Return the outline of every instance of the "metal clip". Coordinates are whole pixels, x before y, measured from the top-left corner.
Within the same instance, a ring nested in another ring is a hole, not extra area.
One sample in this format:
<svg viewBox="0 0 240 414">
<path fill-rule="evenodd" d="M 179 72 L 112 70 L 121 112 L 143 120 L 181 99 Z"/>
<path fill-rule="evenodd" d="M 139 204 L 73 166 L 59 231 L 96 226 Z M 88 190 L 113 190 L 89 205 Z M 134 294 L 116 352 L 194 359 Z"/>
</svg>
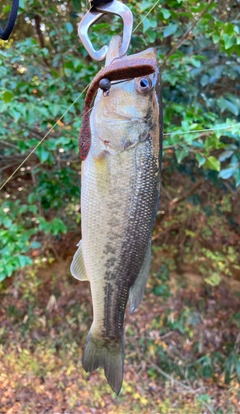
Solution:
<svg viewBox="0 0 240 414">
<path fill-rule="evenodd" d="M 133 22 L 133 17 L 132 13 L 128 7 L 122 3 L 116 0 L 113 0 L 112 2 L 105 4 L 100 4 L 93 7 L 87 13 L 83 18 L 79 24 L 78 29 L 78 34 L 85 48 L 89 54 L 94 60 L 101 61 L 105 58 L 108 50 L 108 46 L 103 46 L 98 52 L 94 49 L 88 35 L 88 31 L 91 26 L 105 14 L 110 14 L 119 15 L 123 20 L 123 38 L 122 43 L 119 50 L 121 56 L 126 54 L 130 44 L 132 32 Z"/>
</svg>

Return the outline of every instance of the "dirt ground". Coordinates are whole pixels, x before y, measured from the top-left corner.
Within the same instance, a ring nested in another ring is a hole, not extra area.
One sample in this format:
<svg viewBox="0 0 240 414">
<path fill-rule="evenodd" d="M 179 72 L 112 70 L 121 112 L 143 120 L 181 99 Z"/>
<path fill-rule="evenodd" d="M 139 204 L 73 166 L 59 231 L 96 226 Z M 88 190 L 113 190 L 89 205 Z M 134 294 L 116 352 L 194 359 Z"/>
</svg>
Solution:
<svg viewBox="0 0 240 414">
<path fill-rule="evenodd" d="M 143 301 L 138 310 L 131 316 L 127 310 L 125 325 L 125 370 L 123 386 L 120 395 L 116 396 L 109 387 L 102 370 L 87 375 L 81 367 L 81 357 L 86 335 L 91 324 L 91 300 L 88 283 L 75 280 L 70 276 L 69 267 L 72 252 L 51 264 L 36 265 L 37 270 L 28 270 L 7 281 L 0 292 L 0 413 L 43 414 L 112 413 L 181 413 L 185 414 L 216 413 L 230 414 L 240 412 L 240 390 L 238 377 L 234 372 L 234 363 L 230 367 L 233 371 L 230 379 L 226 382 L 223 357 L 230 364 L 230 357 L 239 351 L 240 335 L 233 316 L 239 313 L 240 295 L 240 282 L 226 280 L 214 289 L 207 289 L 201 276 L 189 273 L 183 275 L 171 274 L 170 281 L 164 283 L 158 280 L 156 254 L 153 260 L 153 268 Z M 160 295 L 157 289 L 162 289 L 163 284 L 165 288 Z"/>
</svg>

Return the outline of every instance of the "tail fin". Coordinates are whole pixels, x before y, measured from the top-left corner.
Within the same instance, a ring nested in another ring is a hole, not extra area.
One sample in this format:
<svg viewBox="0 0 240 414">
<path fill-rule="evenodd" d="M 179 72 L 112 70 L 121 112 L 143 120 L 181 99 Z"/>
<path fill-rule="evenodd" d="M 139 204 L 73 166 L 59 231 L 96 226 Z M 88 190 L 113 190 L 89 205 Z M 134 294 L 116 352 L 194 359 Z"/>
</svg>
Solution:
<svg viewBox="0 0 240 414">
<path fill-rule="evenodd" d="M 100 367 L 104 367 L 104 372 L 109 384 L 113 390 L 118 395 L 120 391 L 122 386 L 123 377 L 124 357 L 124 349 L 123 340 L 120 340 L 119 343 L 114 342 L 112 343 L 107 343 L 103 341 L 98 341 L 94 338 L 92 336 L 91 332 L 89 332 L 83 353 L 83 357 L 82 362 L 83 367 L 86 372 L 91 372 Z"/>
</svg>

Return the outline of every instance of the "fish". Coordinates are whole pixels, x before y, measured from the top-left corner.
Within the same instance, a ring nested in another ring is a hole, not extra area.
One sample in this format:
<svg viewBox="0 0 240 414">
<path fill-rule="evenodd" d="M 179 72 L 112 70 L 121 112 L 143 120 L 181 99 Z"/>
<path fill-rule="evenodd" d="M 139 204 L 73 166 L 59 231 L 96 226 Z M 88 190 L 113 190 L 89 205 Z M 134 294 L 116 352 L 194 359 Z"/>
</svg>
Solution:
<svg viewBox="0 0 240 414">
<path fill-rule="evenodd" d="M 82 365 L 86 372 L 91 372 L 102 366 L 108 382 L 113 391 L 118 395 L 122 387 L 124 368 L 124 318 L 128 300 L 132 314 L 139 305 L 143 296 L 150 270 L 151 260 L 151 240 L 154 223 L 159 203 L 162 143 L 162 121 L 161 80 L 156 57 L 156 52 L 153 48 L 128 56 L 118 57 L 121 40 L 120 36 L 115 36 L 110 43 L 105 66 L 94 78 L 87 92 L 79 141 L 80 153 L 82 160 L 81 183 L 81 219 L 82 239 L 79 243 L 70 268 L 72 275 L 77 279 L 90 282 L 93 310 L 93 321 L 83 350 Z M 100 79 L 108 79 L 111 83 L 111 89 L 106 93 L 99 88 Z"/>
</svg>

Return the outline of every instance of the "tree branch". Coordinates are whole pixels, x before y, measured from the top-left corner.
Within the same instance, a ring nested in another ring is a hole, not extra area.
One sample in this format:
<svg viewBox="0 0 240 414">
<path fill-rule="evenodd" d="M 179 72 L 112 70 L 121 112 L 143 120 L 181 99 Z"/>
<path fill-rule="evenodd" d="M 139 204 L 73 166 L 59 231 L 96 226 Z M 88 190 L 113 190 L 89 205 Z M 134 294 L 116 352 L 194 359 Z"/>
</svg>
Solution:
<svg viewBox="0 0 240 414">
<path fill-rule="evenodd" d="M 182 382 L 178 380 L 177 380 L 168 374 L 164 372 L 161 368 L 149 359 L 149 358 L 142 354 L 143 359 L 147 361 L 150 365 L 151 366 L 156 370 L 163 376 L 168 379 L 171 383 L 173 385 L 175 384 L 181 387 L 187 391 L 188 392 L 197 395 L 202 392 L 205 391 L 205 387 L 204 390 L 202 387 L 195 390 L 191 386 L 186 385 Z M 209 410 L 210 414 L 214 414 L 213 408 L 207 403 L 204 401 L 202 401 L 202 404 Z"/>
<path fill-rule="evenodd" d="M 40 15 L 36 14 L 34 17 L 36 30 L 38 36 L 40 47 L 43 49 L 45 47 L 45 43 L 43 33 L 41 29 L 41 19 Z M 47 67 L 48 66 L 49 66 L 47 59 L 44 57 L 43 56 L 43 60 Z"/>
<path fill-rule="evenodd" d="M 36 30 L 41 48 L 44 48 L 45 46 L 44 38 L 41 28 L 40 23 L 41 25 L 41 18 L 37 13 L 34 17 L 35 20 L 35 24 Z"/>
<path fill-rule="evenodd" d="M 186 199 L 196 191 L 204 182 L 204 180 L 202 179 L 194 185 L 190 190 L 183 194 L 178 197 L 174 198 L 170 203 L 170 209 L 172 208 L 174 204 L 178 203 Z"/>
<path fill-rule="evenodd" d="M 176 50 L 180 48 L 189 35 L 190 33 L 197 25 L 201 19 L 208 10 L 213 2 L 213 0 L 210 0 L 208 4 L 204 10 L 202 11 L 198 17 L 186 31 L 179 40 L 179 41 L 175 43 L 175 44 L 165 57 L 162 66 L 161 64 L 161 68 L 164 68 L 168 59 Z"/>
</svg>

